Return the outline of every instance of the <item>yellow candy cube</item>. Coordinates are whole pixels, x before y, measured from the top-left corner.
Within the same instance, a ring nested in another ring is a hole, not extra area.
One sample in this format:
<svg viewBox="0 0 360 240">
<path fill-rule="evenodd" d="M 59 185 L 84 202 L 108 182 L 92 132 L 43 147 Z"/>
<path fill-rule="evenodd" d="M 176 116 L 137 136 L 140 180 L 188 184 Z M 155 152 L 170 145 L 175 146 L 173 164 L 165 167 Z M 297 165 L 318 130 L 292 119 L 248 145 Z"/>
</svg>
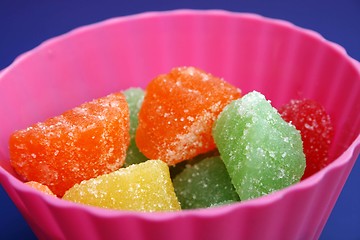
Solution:
<svg viewBox="0 0 360 240">
<path fill-rule="evenodd" d="M 159 160 L 149 160 L 139 164 L 132 165 L 126 168 L 122 168 L 114 172 L 97 177 L 80 183 L 75 185 L 66 192 L 63 199 L 79 203 L 100 207 L 112 209 L 130 210 L 151 212 L 158 211 L 173 211 L 180 210 L 180 205 L 174 191 L 167 164 Z"/>
</svg>

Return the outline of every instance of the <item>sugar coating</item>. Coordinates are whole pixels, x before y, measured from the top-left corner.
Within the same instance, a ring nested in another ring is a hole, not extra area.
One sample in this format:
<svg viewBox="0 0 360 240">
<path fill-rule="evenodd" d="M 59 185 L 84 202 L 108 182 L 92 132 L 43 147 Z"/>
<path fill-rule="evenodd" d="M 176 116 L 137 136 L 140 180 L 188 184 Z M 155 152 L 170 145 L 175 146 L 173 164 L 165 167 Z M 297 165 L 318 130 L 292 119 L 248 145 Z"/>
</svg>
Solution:
<svg viewBox="0 0 360 240">
<path fill-rule="evenodd" d="M 173 186 L 170 177 L 169 170 L 167 164 L 159 160 L 148 160 L 148 161 L 117 170 L 117 171 L 94 178 L 77 184 L 67 191 L 63 197 L 63 199 L 79 203 L 105 208 L 123 210 L 127 210 L 147 212 L 164 211 L 175 211 L 180 210 L 180 205 L 175 194 Z"/>
<path fill-rule="evenodd" d="M 31 187 L 44 193 L 52 196 L 57 196 L 45 185 L 34 181 L 31 181 L 23 183 Z"/>
<path fill-rule="evenodd" d="M 290 124 L 284 121 L 278 113 L 265 98 L 261 93 L 254 91 L 247 94 L 240 99 L 234 101 L 227 106 L 219 116 L 213 128 L 213 135 L 221 156 L 225 164 L 234 185 L 239 195 L 241 200 L 253 199 L 286 187 L 299 181 L 304 172 L 305 164 L 305 160 L 300 133 Z"/>
<path fill-rule="evenodd" d="M 329 157 L 328 154 L 334 134 L 334 128 L 332 124 L 330 116 L 322 105 L 314 100 L 308 99 L 300 99 L 296 100 L 292 100 L 279 108 L 279 112 L 285 121 L 290 122 L 301 132 L 303 143 L 304 151 L 306 158 L 306 165 L 305 172 L 302 178 L 302 180 L 312 175 L 328 165 L 329 161 Z"/>
<path fill-rule="evenodd" d="M 240 200 L 238 195 L 235 190 L 225 166 L 223 162 L 219 156 L 216 156 L 203 159 L 192 165 L 191 164 L 187 164 L 185 169 L 173 179 L 174 188 L 181 205 L 181 209 L 187 209 L 204 208 L 236 202 Z"/>
<path fill-rule="evenodd" d="M 136 143 L 142 153 L 150 159 L 160 159 L 172 165 L 216 148 L 211 133 L 212 126 L 217 116 L 221 111 L 225 105 L 231 101 L 240 97 L 240 90 L 222 80 L 194 67 L 181 67 L 172 69 L 168 74 L 160 75 L 151 81 L 146 88 L 144 100 L 139 113 L 139 123 L 136 135 Z"/>
<path fill-rule="evenodd" d="M 60 115 L 35 124 L 28 128 L 14 132 L 10 138 L 9 144 L 11 163 L 17 173 L 27 181 L 35 181 L 46 185 L 50 188 L 52 192 L 58 196 L 62 196 L 64 192 L 76 183 L 119 169 L 124 163 L 127 148 L 129 144 L 129 113 L 127 104 L 123 93 L 114 93 L 102 98 L 97 99 L 74 108 Z"/>
<path fill-rule="evenodd" d="M 135 163 L 139 163 L 148 160 L 148 158 L 143 155 L 139 150 L 136 144 L 135 140 L 135 136 L 136 130 L 138 126 L 138 113 L 141 107 L 143 100 L 144 96 L 144 92 L 145 91 L 140 88 L 129 88 L 123 92 L 126 98 L 127 103 L 128 103 L 130 114 L 130 144 L 127 150 L 126 158 L 125 162 L 125 166 L 128 166 Z"/>
<path fill-rule="evenodd" d="M 175 165 L 171 165 L 169 166 L 170 174 L 171 178 L 173 179 L 187 167 L 191 166 L 206 158 L 216 157 L 219 156 L 219 153 L 217 149 L 213 150 L 203 154 L 198 155 L 195 157 L 185 161 L 183 161 Z"/>
</svg>

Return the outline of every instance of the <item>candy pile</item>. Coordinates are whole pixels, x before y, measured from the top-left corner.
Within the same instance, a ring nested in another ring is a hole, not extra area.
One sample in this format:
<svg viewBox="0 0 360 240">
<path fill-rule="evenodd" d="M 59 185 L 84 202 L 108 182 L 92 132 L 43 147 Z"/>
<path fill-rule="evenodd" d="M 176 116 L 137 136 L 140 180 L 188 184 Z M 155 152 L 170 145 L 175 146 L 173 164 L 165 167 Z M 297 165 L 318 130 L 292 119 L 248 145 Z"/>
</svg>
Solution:
<svg viewBox="0 0 360 240">
<path fill-rule="evenodd" d="M 242 96 L 240 90 L 223 80 L 194 67 L 180 67 L 172 69 L 168 74 L 159 75 L 149 83 L 146 89 L 132 88 L 85 103 L 62 114 L 13 133 L 9 140 L 10 161 L 14 169 L 28 185 L 46 193 L 74 202 L 105 208 L 138 211 L 175 211 L 183 209 L 205 208 L 247 200 L 265 195 L 294 184 L 318 171 L 329 163 L 327 154 L 333 135 L 333 129 L 329 116 L 321 105 L 311 100 L 294 100 L 280 108 L 279 113 L 261 93 L 254 91 Z"/>
</svg>

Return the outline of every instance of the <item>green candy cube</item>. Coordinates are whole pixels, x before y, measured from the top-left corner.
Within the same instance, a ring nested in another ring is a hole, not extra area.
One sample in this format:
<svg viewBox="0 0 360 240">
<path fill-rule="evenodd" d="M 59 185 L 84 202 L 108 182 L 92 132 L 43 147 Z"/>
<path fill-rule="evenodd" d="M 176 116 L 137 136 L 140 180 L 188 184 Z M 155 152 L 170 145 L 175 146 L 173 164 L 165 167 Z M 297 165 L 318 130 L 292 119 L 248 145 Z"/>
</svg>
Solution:
<svg viewBox="0 0 360 240">
<path fill-rule="evenodd" d="M 177 174 L 173 180 L 174 189 L 179 201 L 180 201 L 182 209 L 186 209 L 205 208 L 240 201 L 239 197 L 236 192 L 223 162 L 219 156 L 216 156 L 203 159 L 192 164 L 187 164 L 184 170 Z"/>
<path fill-rule="evenodd" d="M 124 96 L 125 95 L 127 103 L 128 103 L 130 114 L 130 144 L 127 150 L 127 153 L 125 163 L 125 167 L 130 166 L 128 165 L 144 162 L 149 159 L 147 157 L 142 154 L 139 150 L 135 142 L 135 137 L 136 131 L 138 124 L 138 113 L 141 107 L 143 100 L 144 96 L 144 92 L 142 89 L 138 88 L 130 88 L 123 92 Z"/>
<path fill-rule="evenodd" d="M 227 105 L 219 116 L 213 127 L 213 137 L 223 160 L 238 194 L 242 200 L 253 199 L 284 188 L 300 181 L 305 169 L 305 157 L 303 151 L 301 136 L 294 126 L 284 121 L 278 113 L 265 98 L 261 93 L 253 91 Z"/>
</svg>

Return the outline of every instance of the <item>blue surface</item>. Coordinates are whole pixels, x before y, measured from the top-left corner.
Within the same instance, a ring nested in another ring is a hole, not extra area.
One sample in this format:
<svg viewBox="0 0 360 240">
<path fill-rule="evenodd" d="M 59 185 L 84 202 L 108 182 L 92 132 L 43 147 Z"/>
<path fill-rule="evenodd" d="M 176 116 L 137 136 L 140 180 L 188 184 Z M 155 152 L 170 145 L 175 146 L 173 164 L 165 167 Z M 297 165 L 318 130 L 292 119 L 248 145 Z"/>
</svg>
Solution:
<svg viewBox="0 0 360 240">
<path fill-rule="evenodd" d="M 201 9 L 223 9 L 241 12 L 251 12 L 270 17 L 288 20 L 300 26 L 317 31 L 327 39 L 342 45 L 352 57 L 360 61 L 360 0 L 332 1 L 287 1 L 283 0 L 273 1 L 223 1 L 208 0 L 204 1 L 151 1 L 147 0 L 123 1 L 95 1 L 91 0 L 75 1 L 44 1 L 37 0 L 29 1 L 25 0 L 21 1 L 0 0 L 0 69 L 9 65 L 18 55 L 35 47 L 46 39 L 62 34 L 76 27 L 100 21 L 112 17 L 132 14 L 152 10 L 165 10 L 182 8 Z M 358 185 L 360 181 L 360 160 L 358 160 L 343 190 L 322 234 L 320 239 L 360 239 L 360 191 Z M 0 239 L 35 239 L 34 235 L 3 189 L 0 186 Z"/>
</svg>

